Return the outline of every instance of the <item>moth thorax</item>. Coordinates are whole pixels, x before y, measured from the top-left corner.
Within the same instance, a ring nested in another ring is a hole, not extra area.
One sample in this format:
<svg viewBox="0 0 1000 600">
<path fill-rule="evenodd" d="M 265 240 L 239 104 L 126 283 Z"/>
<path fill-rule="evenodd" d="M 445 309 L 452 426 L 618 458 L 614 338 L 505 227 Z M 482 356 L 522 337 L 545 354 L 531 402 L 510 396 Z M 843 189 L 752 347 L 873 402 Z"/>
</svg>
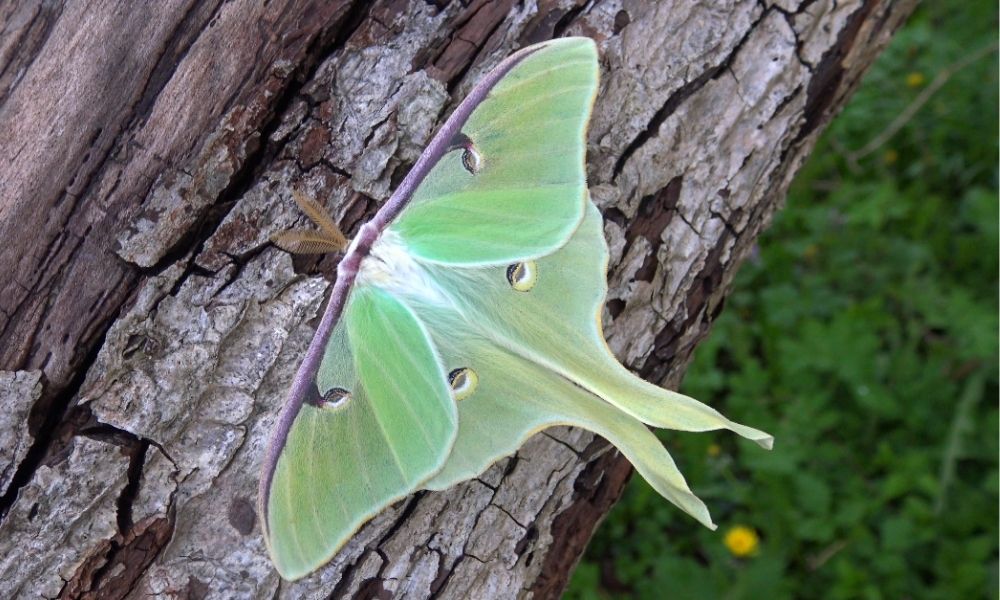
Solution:
<svg viewBox="0 0 1000 600">
<path fill-rule="evenodd" d="M 370 254 L 362 260 L 356 282 L 362 285 L 370 284 L 379 286 L 399 297 L 413 299 L 425 304 L 449 306 L 451 302 L 449 298 L 427 271 L 425 267 L 410 254 L 401 237 L 390 228 L 383 231 L 372 247 Z"/>
<path fill-rule="evenodd" d="M 455 400 L 459 401 L 468 397 L 474 392 L 478 385 L 478 376 L 476 372 L 470 368 L 465 367 L 452 370 L 448 375 L 449 383 Z"/>
<path fill-rule="evenodd" d="M 533 288 L 537 280 L 538 272 L 537 264 L 533 261 L 525 261 L 509 265 L 506 271 L 506 277 L 509 283 L 514 290 L 522 292 L 526 292 Z"/>
<path fill-rule="evenodd" d="M 351 398 L 351 394 L 348 390 L 338 387 L 334 387 L 323 393 L 321 398 L 323 403 L 320 405 L 324 408 L 337 408 L 347 403 Z"/>
</svg>

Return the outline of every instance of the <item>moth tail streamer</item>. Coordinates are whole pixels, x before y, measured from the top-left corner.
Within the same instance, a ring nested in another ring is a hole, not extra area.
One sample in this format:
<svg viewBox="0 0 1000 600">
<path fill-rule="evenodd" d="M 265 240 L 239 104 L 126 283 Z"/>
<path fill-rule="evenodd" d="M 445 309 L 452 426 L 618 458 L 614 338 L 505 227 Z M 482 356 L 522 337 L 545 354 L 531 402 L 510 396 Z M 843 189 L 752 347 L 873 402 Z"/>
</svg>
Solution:
<svg viewBox="0 0 1000 600">
<path fill-rule="evenodd" d="M 588 375 L 585 380 L 594 392 L 618 408 L 646 424 L 657 428 L 693 432 L 704 432 L 725 429 L 754 442 L 768 451 L 773 448 L 773 436 L 763 431 L 734 422 L 715 409 L 699 401 L 679 393 L 657 386 L 638 377 L 616 361 L 609 348 L 605 347 L 608 358 L 601 373 Z"/>
</svg>

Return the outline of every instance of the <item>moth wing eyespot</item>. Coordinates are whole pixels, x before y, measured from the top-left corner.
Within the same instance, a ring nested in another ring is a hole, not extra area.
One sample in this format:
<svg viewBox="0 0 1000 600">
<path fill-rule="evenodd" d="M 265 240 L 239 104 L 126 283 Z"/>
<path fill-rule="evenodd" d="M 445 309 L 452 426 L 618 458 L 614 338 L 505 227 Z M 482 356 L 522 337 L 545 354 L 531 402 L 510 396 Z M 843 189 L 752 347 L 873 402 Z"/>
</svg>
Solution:
<svg viewBox="0 0 1000 600">
<path fill-rule="evenodd" d="M 449 384 L 451 388 L 455 400 L 460 401 L 470 396 L 476 389 L 478 385 L 478 374 L 472 369 L 467 367 L 463 367 L 452 370 L 448 375 Z"/>
<path fill-rule="evenodd" d="M 337 408 L 347 403 L 352 397 L 351 393 L 346 389 L 338 387 L 333 387 L 326 391 L 322 396 L 322 406 L 325 408 Z"/>
<path fill-rule="evenodd" d="M 474 175 L 480 171 L 482 166 L 482 157 L 475 148 L 475 147 L 470 144 L 463 149 L 462 158 L 462 162 L 463 166 L 469 173 Z"/>
<path fill-rule="evenodd" d="M 512 264 L 507 267 L 506 274 L 507 281 L 515 291 L 526 292 L 532 289 L 537 282 L 538 272 L 537 264 L 533 261 L 525 261 Z"/>
</svg>

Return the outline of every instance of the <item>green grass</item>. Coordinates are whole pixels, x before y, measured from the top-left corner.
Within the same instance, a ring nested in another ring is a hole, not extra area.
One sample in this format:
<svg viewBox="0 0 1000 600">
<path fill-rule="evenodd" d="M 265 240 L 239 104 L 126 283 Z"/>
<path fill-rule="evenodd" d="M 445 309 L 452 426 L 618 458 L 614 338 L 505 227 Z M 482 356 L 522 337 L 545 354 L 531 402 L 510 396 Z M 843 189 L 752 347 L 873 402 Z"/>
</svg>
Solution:
<svg viewBox="0 0 1000 600">
<path fill-rule="evenodd" d="M 775 434 L 775 449 L 769 453 L 730 435 L 663 433 L 662 438 L 720 526 L 718 533 L 706 530 L 665 501 L 637 476 L 597 533 L 566 594 L 570 598 L 962 598 L 996 598 L 998 562 L 998 337 L 997 56 L 995 51 L 957 71 L 894 137 L 864 158 L 850 158 L 908 106 L 941 73 L 997 38 L 997 4 L 981 0 L 953 5 L 925 3 L 879 59 L 848 107 L 831 125 L 791 191 L 787 205 L 760 241 L 760 251 L 741 268 L 730 300 L 688 372 L 682 391 L 722 408 L 732 418 Z M 740 524 L 751 526 L 761 537 L 755 556 L 735 558 L 722 542 L 727 529 Z"/>
</svg>

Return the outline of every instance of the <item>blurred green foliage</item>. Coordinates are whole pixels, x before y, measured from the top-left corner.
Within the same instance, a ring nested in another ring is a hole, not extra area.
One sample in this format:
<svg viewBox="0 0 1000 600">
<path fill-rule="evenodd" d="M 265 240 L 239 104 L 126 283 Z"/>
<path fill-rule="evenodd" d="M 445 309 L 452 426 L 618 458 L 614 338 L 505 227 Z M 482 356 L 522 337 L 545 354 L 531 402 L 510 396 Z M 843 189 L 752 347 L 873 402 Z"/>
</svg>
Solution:
<svg viewBox="0 0 1000 600">
<path fill-rule="evenodd" d="M 878 60 L 848 107 L 836 118 L 790 192 L 787 205 L 760 241 L 760 252 L 742 267 L 729 302 L 689 369 L 682 391 L 720 408 L 732 418 L 775 434 L 775 449 L 769 453 L 731 435 L 665 433 L 661 436 L 721 528 L 710 532 L 666 502 L 637 476 L 597 533 L 568 590 L 567 598 L 867 598 L 997 598 L 998 528 L 998 337 L 997 54 L 993 51 L 958 70 L 896 135 L 865 157 L 853 157 L 944 72 L 997 39 L 997 4 L 979 0 L 960 3 L 925 3 Z M 740 524 L 753 528 L 761 539 L 755 555 L 737 559 L 724 544 L 725 533 Z"/>
</svg>

